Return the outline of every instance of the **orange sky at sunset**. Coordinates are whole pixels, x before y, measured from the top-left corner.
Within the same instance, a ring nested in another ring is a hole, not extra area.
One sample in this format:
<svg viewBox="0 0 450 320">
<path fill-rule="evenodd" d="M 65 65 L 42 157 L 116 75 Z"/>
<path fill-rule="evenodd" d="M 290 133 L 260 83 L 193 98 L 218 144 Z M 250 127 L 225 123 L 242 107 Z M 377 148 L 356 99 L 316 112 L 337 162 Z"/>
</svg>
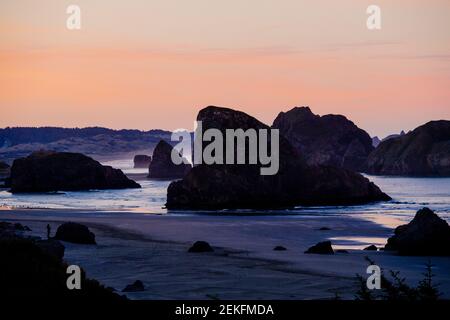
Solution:
<svg viewBox="0 0 450 320">
<path fill-rule="evenodd" d="M 152 0 L 105 1 L 93 0 L 27 0 L 8 0 L 0 2 L 0 126 L 53 126 L 78 127 L 98 125 L 114 128 L 163 129 L 192 128 L 197 110 L 208 105 L 228 106 L 248 112 L 269 125 L 278 113 L 299 105 L 309 105 L 316 114 L 337 113 L 345 115 L 373 135 L 385 136 L 403 129 L 409 130 L 432 119 L 450 119 L 450 2 L 443 0 L 417 1 L 386 0 L 374 1 L 348 0 L 338 1 L 262 0 L 194 1 Z M 366 7 L 375 3 L 382 8 L 382 30 L 372 32 L 366 28 Z M 66 30 L 66 8 L 70 3 L 81 6 L 82 30 Z"/>
</svg>

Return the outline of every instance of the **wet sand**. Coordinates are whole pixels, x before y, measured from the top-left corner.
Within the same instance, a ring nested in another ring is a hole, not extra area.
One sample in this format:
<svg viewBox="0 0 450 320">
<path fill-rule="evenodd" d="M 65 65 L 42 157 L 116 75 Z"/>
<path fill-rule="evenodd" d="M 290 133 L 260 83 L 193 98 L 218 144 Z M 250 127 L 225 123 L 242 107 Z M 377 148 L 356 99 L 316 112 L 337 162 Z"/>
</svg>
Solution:
<svg viewBox="0 0 450 320">
<path fill-rule="evenodd" d="M 360 249 L 372 243 L 379 244 L 392 233 L 392 229 L 354 216 L 257 216 L 233 216 L 169 214 L 164 215 L 63 210 L 0 210 L 0 221 L 19 221 L 33 228 L 31 235 L 45 237 L 45 224 L 50 223 L 54 233 L 61 222 L 76 221 L 88 225 L 96 235 L 98 246 L 90 246 L 65 243 L 66 249 L 65 260 L 72 264 L 78 264 L 84 268 L 89 276 L 119 291 L 136 280 L 143 280 L 147 291 L 127 294 L 129 298 L 144 299 L 332 299 L 337 295 L 344 299 L 353 299 L 356 291 L 355 273 L 365 276 L 367 263 L 363 257 L 368 256 L 385 270 L 398 270 L 411 284 L 415 284 L 421 279 L 425 263 L 430 260 L 435 266 L 436 281 L 448 299 L 450 291 L 450 258 L 440 257 L 399 257 L 387 252 L 369 252 Z M 346 248 L 349 253 L 338 253 L 331 256 L 304 254 L 305 250 L 316 243 L 330 238 L 335 249 Z M 208 241 L 215 249 L 214 253 L 195 254 L 186 252 L 190 245 L 197 240 Z M 272 251 L 277 244 L 286 247 L 287 251 Z M 327 227 L 332 230 L 320 231 L 320 227 Z"/>
</svg>

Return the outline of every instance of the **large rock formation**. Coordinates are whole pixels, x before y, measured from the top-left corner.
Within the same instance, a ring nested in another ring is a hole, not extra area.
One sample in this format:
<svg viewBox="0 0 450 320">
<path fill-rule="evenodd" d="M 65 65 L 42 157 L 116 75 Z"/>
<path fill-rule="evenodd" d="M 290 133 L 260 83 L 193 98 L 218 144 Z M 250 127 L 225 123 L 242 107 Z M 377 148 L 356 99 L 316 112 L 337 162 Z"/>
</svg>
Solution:
<svg viewBox="0 0 450 320">
<path fill-rule="evenodd" d="M 433 211 L 428 208 L 423 208 L 417 212 L 413 220 L 406 225 L 402 225 L 396 228 L 394 236 L 390 237 L 384 250 L 392 250 L 396 251 L 401 255 L 428 256 L 450 256 L 450 227 L 447 222 L 436 215 Z"/>
<path fill-rule="evenodd" d="M 151 156 L 143 155 L 135 155 L 134 160 L 134 168 L 148 168 L 151 162 Z"/>
<path fill-rule="evenodd" d="M 126 299 L 114 293 L 112 289 L 104 287 L 98 281 L 87 278 L 84 270 L 81 270 L 81 290 L 68 290 L 67 283 L 68 276 L 67 272 L 68 264 L 61 260 L 62 248 L 57 248 L 58 244 L 55 241 L 51 246 L 47 243 L 44 247 L 40 241 L 36 242 L 32 240 L 18 237 L 5 239 L 0 237 L 0 255 L 1 295 L 16 299 L 33 299 L 35 300 L 44 299 L 48 301 L 57 301 L 63 299 L 73 299 L 77 298 L 117 301 Z"/>
<path fill-rule="evenodd" d="M 450 121 L 440 120 L 442 121 L 432 121 L 415 129 L 407 134 L 381 142 L 379 146 L 369 155 L 367 162 L 367 172 L 372 174 L 383 175 L 400 175 L 423 176 L 450 176 Z"/>
<path fill-rule="evenodd" d="M 363 171 L 365 167 L 366 161 L 368 156 L 373 149 L 372 140 L 368 134 L 342 115 L 327 115 L 321 116 L 313 114 L 309 107 L 297 107 L 287 112 L 281 112 L 275 120 L 272 127 L 278 129 L 301 154 L 306 160 L 308 164 L 315 164 L 326 165 L 345 168 L 356 171 Z"/>
<path fill-rule="evenodd" d="M 103 166 L 98 162 L 82 154 L 74 153 L 43 151 L 33 153 L 25 158 L 16 159 L 11 168 L 10 186 L 13 193 L 26 192 L 72 191 L 74 190 L 107 189 L 140 188 L 140 185 L 126 177 L 121 170 L 113 168 L 109 166 Z"/>
<path fill-rule="evenodd" d="M 149 167 L 149 173 L 148 177 L 156 179 L 176 179 L 184 177 L 191 168 L 191 164 L 185 164 L 183 163 L 179 165 L 174 164 L 171 158 L 171 155 L 173 148 L 170 144 L 163 140 L 161 140 L 157 145 L 154 150 L 152 160 Z"/>
<path fill-rule="evenodd" d="M 261 165 L 228 164 L 224 165 L 218 164 L 210 165 L 202 164 L 194 166 L 182 180 L 171 183 L 168 188 L 167 202 L 166 206 L 170 209 L 212 209 L 235 208 L 277 208 L 292 207 L 298 205 L 320 205 L 357 204 L 390 199 L 387 195 L 381 192 L 379 188 L 361 175 L 348 170 L 331 167 L 308 165 L 304 160 L 284 137 L 280 136 L 279 146 L 279 169 L 276 175 L 260 175 Z M 266 125 L 244 113 L 230 109 L 217 107 L 207 107 L 199 112 L 197 120 L 202 121 L 203 132 L 209 128 L 216 128 L 223 132 L 227 129 L 271 129 Z M 269 145 L 271 144 L 269 135 Z"/>
</svg>

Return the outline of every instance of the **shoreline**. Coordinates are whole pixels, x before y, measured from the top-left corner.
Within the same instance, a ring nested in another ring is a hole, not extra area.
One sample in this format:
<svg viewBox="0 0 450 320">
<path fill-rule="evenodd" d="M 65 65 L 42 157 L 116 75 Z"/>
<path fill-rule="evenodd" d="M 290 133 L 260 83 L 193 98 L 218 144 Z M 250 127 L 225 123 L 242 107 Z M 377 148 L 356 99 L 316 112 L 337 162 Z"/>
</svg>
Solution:
<svg viewBox="0 0 450 320">
<path fill-rule="evenodd" d="M 429 259 L 425 257 L 400 257 L 387 252 L 373 252 L 359 250 L 361 246 L 369 245 L 373 239 L 386 237 L 392 233 L 391 229 L 354 216 L 257 216 L 163 215 L 70 210 L 4 210 L 0 212 L 0 220 L 19 221 L 33 228 L 32 234 L 43 237 L 46 223 L 51 223 L 53 234 L 60 223 L 68 221 L 80 222 L 90 227 L 98 237 L 98 246 L 93 247 L 64 243 L 66 250 L 65 258 L 68 262 L 78 264 L 85 269 L 88 275 L 119 291 L 128 284 L 141 279 L 149 289 L 139 293 L 127 294 L 130 298 L 143 299 L 205 299 L 213 297 L 220 299 L 332 299 L 337 294 L 344 299 L 353 299 L 355 291 L 355 273 L 365 276 L 367 264 L 363 257 L 368 256 L 386 270 L 398 270 L 412 284 L 416 284 L 422 275 L 424 265 Z M 450 285 L 448 274 L 450 258 L 434 257 L 430 260 L 437 266 L 433 271 L 437 274 L 436 282 L 441 283 L 440 289 L 449 297 Z M 330 238 L 335 249 L 347 248 L 349 254 L 339 253 L 328 256 L 303 253 L 308 247 Z M 216 249 L 212 254 L 191 254 L 186 251 L 192 243 L 199 240 L 207 241 Z M 272 251 L 275 245 L 286 246 L 287 251 Z M 320 227 L 330 227 L 330 231 L 320 231 Z M 358 239 L 365 239 L 367 243 L 358 243 Z"/>
</svg>

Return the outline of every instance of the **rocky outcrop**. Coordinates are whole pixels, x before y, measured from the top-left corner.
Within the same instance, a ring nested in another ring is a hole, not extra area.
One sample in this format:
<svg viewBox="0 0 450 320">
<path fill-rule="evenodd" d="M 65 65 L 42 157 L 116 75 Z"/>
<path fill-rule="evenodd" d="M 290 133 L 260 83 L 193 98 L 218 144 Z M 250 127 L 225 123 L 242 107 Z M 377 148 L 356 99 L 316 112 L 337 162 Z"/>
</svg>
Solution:
<svg viewBox="0 0 450 320">
<path fill-rule="evenodd" d="M 112 290 L 101 285 L 98 281 L 87 278 L 83 269 L 82 273 L 80 290 L 69 290 L 67 286 L 67 281 L 68 277 L 67 270 L 68 265 L 57 256 L 61 256 L 61 251 L 56 251 L 56 245 L 50 250 L 48 244 L 44 250 L 42 243 L 39 244 L 32 240 L 18 237 L 14 238 L 4 238 L 0 237 L 0 254 L 1 296 L 5 295 L 9 298 L 26 299 L 45 299 L 49 301 L 57 301 L 62 299 L 81 298 L 88 299 L 111 300 L 124 300 L 124 298 L 114 293 Z"/>
<path fill-rule="evenodd" d="M 413 220 L 406 225 L 402 225 L 396 228 L 393 236 L 388 239 L 385 250 L 397 251 L 399 255 L 420 256 L 450 256 L 450 227 L 446 221 L 441 218 L 428 208 L 423 208 L 417 212 Z"/>
<path fill-rule="evenodd" d="M 15 230 L 20 231 L 31 231 L 31 229 L 27 226 L 25 226 L 20 223 L 15 223 L 14 226 Z"/>
<path fill-rule="evenodd" d="M 315 245 L 311 247 L 307 250 L 304 252 L 307 254 L 334 254 L 334 251 L 331 244 L 331 241 L 323 241 L 325 242 L 320 242 Z"/>
<path fill-rule="evenodd" d="M 64 245 L 60 242 L 56 240 L 52 239 L 47 239 L 49 240 L 39 240 L 35 241 L 35 244 L 44 252 L 51 256 L 55 257 L 57 260 L 62 261 L 64 256 L 65 250 L 65 249 Z"/>
<path fill-rule="evenodd" d="M 381 142 L 379 146 L 370 154 L 367 160 L 367 172 L 371 174 L 382 175 L 434 176 L 450 176 L 450 121 L 441 120 L 429 122 L 404 135 Z"/>
<path fill-rule="evenodd" d="M 136 280 L 135 282 L 126 286 L 122 291 L 123 292 L 140 292 L 145 291 L 145 287 L 141 280 Z"/>
<path fill-rule="evenodd" d="M 113 168 L 109 166 L 103 166 L 98 162 L 82 154 L 74 153 L 43 151 L 33 153 L 25 158 L 16 159 L 13 164 L 11 169 L 10 184 L 11 192 L 15 193 L 26 192 L 74 191 L 76 190 L 105 189 L 140 188 L 140 185 L 126 177 L 121 170 Z"/>
<path fill-rule="evenodd" d="M 151 156 L 143 155 L 135 155 L 134 160 L 134 168 L 148 168 L 150 164 L 152 159 Z"/>
<path fill-rule="evenodd" d="M 372 245 L 368 246 L 362 250 L 369 251 L 377 251 L 378 249 L 375 245 Z"/>
<path fill-rule="evenodd" d="M 213 252 L 214 250 L 213 249 L 208 242 L 204 241 L 196 241 L 188 250 L 189 251 L 187 252 L 194 253 Z"/>
<path fill-rule="evenodd" d="M 31 231 L 31 229 L 30 228 L 19 223 L 12 223 L 0 221 L 0 239 L 4 239 L 15 238 L 19 236 L 25 231 Z"/>
<path fill-rule="evenodd" d="M 63 224 L 59 226 L 56 232 L 55 239 L 68 242 L 80 244 L 96 244 L 95 238 L 95 234 L 90 231 L 87 227 L 81 224 L 72 222 L 63 223 Z"/>
<path fill-rule="evenodd" d="M 327 115 L 321 116 L 313 114 L 309 107 L 297 107 L 287 112 L 281 112 L 276 118 L 272 127 L 278 129 L 299 152 L 305 159 L 307 163 L 311 165 L 318 164 L 345 168 L 359 172 L 364 170 L 367 158 L 370 153 L 373 149 L 371 137 L 363 130 L 359 128 L 351 121 L 341 115 Z"/>
<path fill-rule="evenodd" d="M 387 195 L 381 192 L 379 188 L 361 175 L 351 171 L 333 167 L 310 165 L 305 161 L 285 138 L 280 135 L 279 146 L 279 171 L 274 175 L 260 175 L 261 165 L 235 164 L 218 164 L 210 165 L 202 164 L 194 166 L 182 180 L 173 182 L 169 185 L 166 206 L 170 209 L 198 209 L 281 208 L 292 207 L 298 205 L 322 205 L 357 204 L 390 199 Z M 223 132 L 227 129 L 271 129 L 266 125 L 244 113 L 230 109 L 217 107 L 207 107 L 199 112 L 197 120 L 202 121 L 203 130 L 210 128 L 216 128 Z"/>
<path fill-rule="evenodd" d="M 177 165 L 173 163 L 171 156 L 172 150 L 174 149 L 170 144 L 163 140 L 161 140 L 157 145 L 154 150 L 152 158 L 149 168 L 149 173 L 148 177 L 156 179 L 178 179 L 184 177 L 191 168 L 191 164 L 184 164 L 184 163 Z"/>
</svg>

